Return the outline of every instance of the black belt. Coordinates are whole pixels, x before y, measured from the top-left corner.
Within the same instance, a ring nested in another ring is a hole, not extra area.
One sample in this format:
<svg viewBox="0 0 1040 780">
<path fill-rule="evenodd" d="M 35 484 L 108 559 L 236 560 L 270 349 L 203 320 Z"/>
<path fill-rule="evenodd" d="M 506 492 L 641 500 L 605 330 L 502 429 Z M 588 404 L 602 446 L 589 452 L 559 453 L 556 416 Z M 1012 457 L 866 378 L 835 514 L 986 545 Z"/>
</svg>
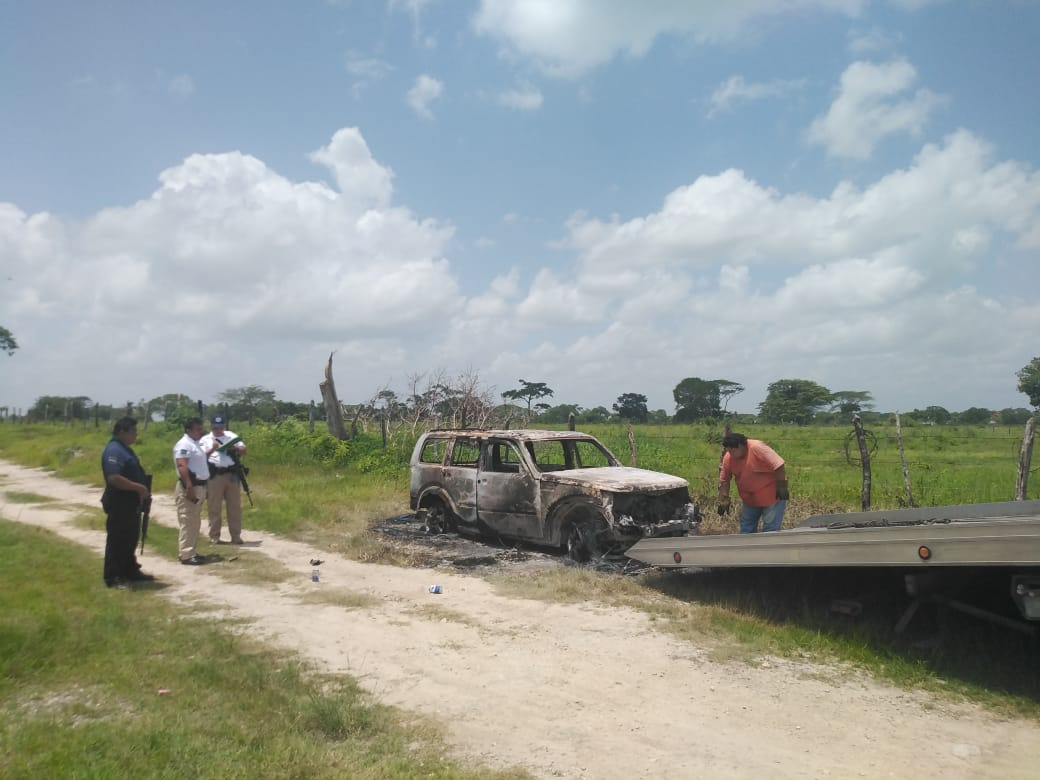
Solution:
<svg viewBox="0 0 1040 780">
<path fill-rule="evenodd" d="M 213 467 L 213 471 L 215 475 L 222 475 L 231 472 L 233 468 Z"/>
<path fill-rule="evenodd" d="M 190 473 L 191 482 L 193 486 L 204 486 L 208 483 L 208 479 L 203 479 L 199 478 L 192 473 Z"/>
</svg>

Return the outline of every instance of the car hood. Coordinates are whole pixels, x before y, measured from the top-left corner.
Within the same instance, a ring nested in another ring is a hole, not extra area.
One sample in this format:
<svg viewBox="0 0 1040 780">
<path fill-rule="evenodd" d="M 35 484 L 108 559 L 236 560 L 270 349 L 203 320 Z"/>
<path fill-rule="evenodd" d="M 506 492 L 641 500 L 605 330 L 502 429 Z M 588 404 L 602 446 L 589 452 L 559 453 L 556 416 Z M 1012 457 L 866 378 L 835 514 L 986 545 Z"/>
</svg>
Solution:
<svg viewBox="0 0 1040 780">
<path fill-rule="evenodd" d="M 540 475 L 543 482 L 575 485 L 602 491 L 621 493 L 659 493 L 689 486 L 687 480 L 671 475 L 653 471 L 631 467 L 601 467 L 597 468 L 576 469 L 559 472 L 545 472 Z"/>
</svg>

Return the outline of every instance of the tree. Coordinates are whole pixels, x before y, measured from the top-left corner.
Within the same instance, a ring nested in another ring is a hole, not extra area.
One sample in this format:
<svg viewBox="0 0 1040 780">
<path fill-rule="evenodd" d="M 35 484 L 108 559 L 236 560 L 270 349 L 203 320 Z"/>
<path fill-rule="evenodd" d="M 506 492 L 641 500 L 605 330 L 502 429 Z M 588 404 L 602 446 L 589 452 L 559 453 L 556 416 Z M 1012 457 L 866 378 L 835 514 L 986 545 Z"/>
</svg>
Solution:
<svg viewBox="0 0 1040 780">
<path fill-rule="evenodd" d="M 943 407 L 939 406 L 929 406 L 922 410 L 916 409 L 906 415 L 910 418 L 922 422 L 936 424 L 946 424 L 950 422 L 953 415 Z"/>
<path fill-rule="evenodd" d="M 159 417 L 163 420 L 182 424 L 188 419 L 198 415 L 197 403 L 185 394 L 165 394 L 148 400 L 144 405 L 150 415 Z"/>
<path fill-rule="evenodd" d="M 744 390 L 744 386 L 736 382 L 722 379 L 706 380 L 696 377 L 683 379 L 673 390 L 673 397 L 676 402 L 675 422 L 691 422 L 704 419 L 717 419 L 725 415 L 729 400 Z"/>
<path fill-rule="evenodd" d="M 227 389 L 218 395 L 218 403 L 227 406 L 227 414 L 233 420 L 237 419 L 251 422 L 255 419 L 270 421 L 274 420 L 276 405 L 275 393 L 260 386 L 252 385 L 244 387 Z"/>
<path fill-rule="evenodd" d="M 18 349 L 18 345 L 12 333 L 7 328 L 0 326 L 0 351 L 5 351 L 10 357 Z"/>
<path fill-rule="evenodd" d="M 85 396 L 71 397 L 43 396 L 38 398 L 28 412 L 28 418 L 39 421 L 44 420 L 50 420 L 83 419 L 87 417 L 86 410 L 91 404 L 91 400 Z"/>
<path fill-rule="evenodd" d="M 831 394 L 831 411 L 846 414 L 856 413 L 873 408 L 873 399 L 872 394 L 868 391 L 837 391 Z"/>
<path fill-rule="evenodd" d="M 810 380 L 794 379 L 782 379 L 767 386 L 767 398 L 759 405 L 760 417 L 764 422 L 781 423 L 807 424 L 811 422 L 816 412 L 831 402 L 831 392 L 824 387 Z"/>
<path fill-rule="evenodd" d="M 719 395 L 722 402 L 722 410 L 725 415 L 728 411 L 728 403 L 731 398 L 743 392 L 745 388 L 742 384 L 728 380 L 714 380 L 719 388 Z"/>
<path fill-rule="evenodd" d="M 554 391 L 548 387 L 546 383 L 540 382 L 529 382 L 520 378 L 521 387 L 503 392 L 502 397 L 508 400 L 525 400 L 529 419 L 530 418 L 533 400 L 554 396 Z"/>
<path fill-rule="evenodd" d="M 582 415 L 583 409 L 580 405 L 574 404 L 562 404 L 549 407 L 539 414 L 539 420 L 543 422 L 550 423 L 560 424 L 568 422 L 569 416 L 573 414 L 576 420 Z"/>
<path fill-rule="evenodd" d="M 610 418 L 610 412 L 604 406 L 599 406 L 586 410 L 581 413 L 581 422 L 588 424 L 602 423 L 607 422 Z"/>
<path fill-rule="evenodd" d="M 698 377 L 688 377 L 679 382 L 673 390 L 673 395 L 676 405 L 675 422 L 691 422 L 704 419 L 716 419 L 721 416 L 720 395 L 718 383 L 714 381 L 705 380 Z"/>
<path fill-rule="evenodd" d="M 1036 411 L 1040 411 L 1040 357 L 1034 357 L 1030 362 L 1016 373 L 1019 380 L 1017 387 L 1018 390 L 1028 396 L 1030 403 Z"/>
<path fill-rule="evenodd" d="M 625 393 L 618 397 L 612 408 L 623 419 L 638 422 L 646 422 L 648 416 L 647 399 L 645 395 L 633 393 Z"/>
<path fill-rule="evenodd" d="M 956 415 L 956 421 L 961 424 L 984 424 L 989 422 L 993 416 L 991 410 L 978 407 L 970 407 Z"/>
<path fill-rule="evenodd" d="M 1028 409 L 1022 408 L 1006 408 L 999 411 L 998 416 L 998 421 L 1003 425 L 1013 426 L 1024 425 L 1033 414 Z"/>
</svg>

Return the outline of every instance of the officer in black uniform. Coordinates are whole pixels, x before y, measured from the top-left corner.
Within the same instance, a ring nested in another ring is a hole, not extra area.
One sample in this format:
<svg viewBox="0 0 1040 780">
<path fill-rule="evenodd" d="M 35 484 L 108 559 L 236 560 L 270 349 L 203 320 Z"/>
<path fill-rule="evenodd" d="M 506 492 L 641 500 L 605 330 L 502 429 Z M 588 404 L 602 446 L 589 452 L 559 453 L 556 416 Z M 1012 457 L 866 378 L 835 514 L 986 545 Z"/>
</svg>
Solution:
<svg viewBox="0 0 1040 780">
<path fill-rule="evenodd" d="M 131 446 L 137 439 L 137 420 L 124 416 L 115 423 L 112 438 L 103 450 L 101 462 L 105 484 L 102 505 L 106 513 L 106 542 L 103 575 L 106 586 L 125 589 L 134 581 L 154 580 L 152 576 L 141 572 L 138 568 L 134 552 L 140 533 L 140 521 L 139 508 L 142 502 L 150 497 L 146 474 Z"/>
</svg>

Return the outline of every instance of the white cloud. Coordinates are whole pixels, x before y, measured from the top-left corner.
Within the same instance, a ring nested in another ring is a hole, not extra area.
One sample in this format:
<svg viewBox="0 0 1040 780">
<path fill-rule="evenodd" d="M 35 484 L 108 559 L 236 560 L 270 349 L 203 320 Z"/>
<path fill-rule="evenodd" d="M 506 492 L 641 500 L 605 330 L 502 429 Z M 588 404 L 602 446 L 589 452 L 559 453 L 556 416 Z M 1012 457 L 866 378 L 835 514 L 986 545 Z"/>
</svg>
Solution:
<svg viewBox="0 0 1040 780">
<path fill-rule="evenodd" d="M 0 203 L 0 256 L 12 281 L 0 287 L 0 309 L 20 344 L 18 377 L 0 375 L 0 395 L 9 405 L 18 393 L 86 395 L 108 404 L 174 391 L 209 400 L 228 387 L 255 382 L 292 401 L 315 397 L 328 352 L 336 350 L 336 381 L 344 399 L 364 398 L 391 379 L 444 365 L 450 372 L 475 366 L 486 381 L 506 388 L 525 375 L 549 382 L 561 402 L 608 406 L 621 391 L 646 393 L 651 407 L 673 409 L 669 391 L 684 375 L 733 379 L 749 389 L 733 408 L 752 411 L 770 382 L 782 377 L 807 377 L 828 387 L 871 390 L 883 406 L 906 396 L 906 384 L 935 390 L 919 404 L 938 402 L 954 410 L 1009 395 L 1008 364 L 1022 366 L 1033 356 L 1040 309 L 1028 294 L 996 300 L 978 289 L 999 252 L 1025 288 L 1029 278 L 1014 245 L 1025 246 L 1040 224 L 1040 174 L 1018 163 L 996 160 L 994 149 L 964 130 L 921 150 L 911 165 L 861 188 L 845 183 L 821 199 L 767 188 L 735 169 L 700 178 L 668 194 L 657 211 L 631 219 L 602 221 L 580 213 L 571 219 L 562 263 L 534 260 L 465 295 L 446 253 L 454 229 L 393 204 L 392 173 L 373 157 L 359 131 L 345 127 L 311 158 L 331 170 L 336 185 L 287 179 L 256 158 L 239 152 L 193 156 L 163 173 L 152 195 L 126 207 L 106 209 L 78 224 Z M 219 364 L 217 375 L 199 368 Z"/>
<path fill-rule="evenodd" d="M 44 213 L 28 215 L 10 204 L 0 204 L 0 252 L 12 281 L 0 288 L 0 306 L 22 349 L 19 382 L 42 393 L 59 392 L 72 376 L 78 391 L 108 403 L 172 390 L 208 398 L 237 383 L 231 376 L 245 370 L 264 386 L 299 385 L 296 392 L 307 398 L 318 385 L 298 379 L 324 353 L 348 343 L 404 338 L 412 344 L 428 338 L 428 311 L 462 306 L 458 289 L 443 251 L 454 229 L 391 205 L 390 173 L 370 157 L 364 139 L 354 129 L 344 129 L 312 157 L 333 169 L 340 189 L 315 182 L 291 182 L 256 158 L 236 152 L 193 156 L 160 174 L 160 185 L 149 197 L 127 207 L 105 209 L 77 226 Z M 133 365 L 133 375 L 117 373 L 120 362 Z M 209 363 L 223 366 L 217 373 L 202 370 Z M 25 361 L 29 355 L 48 356 L 47 360 Z M 357 375 L 346 386 L 369 380 Z"/>
<path fill-rule="evenodd" d="M 780 97 L 803 88 L 805 84 L 805 80 L 774 80 L 764 83 L 748 83 L 740 74 L 729 78 L 717 87 L 710 99 L 711 107 L 707 116 L 711 118 L 722 112 L 731 110 L 736 103 Z"/>
<path fill-rule="evenodd" d="M 789 13 L 806 13 L 815 10 L 857 16 L 865 5 L 865 0 L 799 0 L 779 4 L 771 0 L 731 0 L 725 3 L 677 2 L 634 3 L 617 1 L 605 3 L 600 0 L 579 0 L 518 3 L 513 0 L 482 0 L 473 20 L 473 27 L 479 33 L 501 41 L 508 55 L 530 58 L 547 72 L 561 76 L 574 77 L 609 61 L 619 54 L 634 57 L 644 56 L 660 36 L 677 35 L 701 43 L 734 40 L 745 34 L 748 26 L 763 18 Z"/>
<path fill-rule="evenodd" d="M 887 136 L 902 133 L 919 136 L 931 113 L 945 102 L 944 98 L 926 89 L 920 89 L 907 98 L 899 98 L 910 89 L 917 77 L 916 70 L 906 60 L 896 60 L 883 64 L 859 61 L 850 65 L 842 75 L 839 94 L 825 115 L 815 118 L 808 131 L 808 141 L 826 146 L 828 155 L 861 159 L 869 158 L 877 144 Z"/>
<path fill-rule="evenodd" d="M 926 145 L 907 169 L 892 172 L 862 191 L 849 183 L 839 184 L 827 199 L 784 194 L 751 181 L 741 171 L 729 170 L 713 176 L 703 176 L 667 195 L 659 211 L 626 221 L 601 221 L 578 213 L 569 221 L 566 245 L 579 251 L 583 265 L 590 268 L 683 267 L 695 270 L 727 264 L 801 266 L 852 258 L 872 258 L 893 250 L 914 256 L 920 266 L 940 273 L 954 262 L 971 262 L 964 250 L 987 245 L 977 237 L 999 230 L 1028 247 L 1040 220 L 1040 176 L 1021 164 L 993 161 L 994 149 L 973 135 L 963 130 L 948 137 L 942 145 Z M 955 243 L 959 260 L 950 256 Z"/>
<path fill-rule="evenodd" d="M 346 56 L 344 66 L 348 74 L 356 78 L 351 87 L 351 91 L 354 97 L 358 98 L 373 84 L 384 79 L 393 71 L 393 66 L 379 58 L 365 56 L 355 51 L 349 51 Z"/>
<path fill-rule="evenodd" d="M 423 119 L 433 119 L 433 114 L 430 108 L 430 104 L 442 95 L 444 88 L 444 83 L 426 74 L 421 74 L 407 93 L 406 101 L 415 113 Z"/>
<path fill-rule="evenodd" d="M 500 92 L 497 96 L 497 102 L 501 105 L 512 109 L 528 111 L 533 111 L 541 108 L 543 101 L 543 95 L 538 89 L 528 86 Z"/>
<path fill-rule="evenodd" d="M 333 171 L 339 190 L 345 197 L 345 202 L 367 208 L 388 205 L 392 192 L 393 171 L 375 161 L 372 157 L 366 142 L 357 128 L 343 128 L 335 133 L 329 145 L 311 153 L 310 159 L 327 167 Z"/>
<path fill-rule="evenodd" d="M 897 42 L 897 37 L 876 25 L 868 29 L 853 28 L 846 35 L 849 51 L 857 55 L 893 49 Z"/>
</svg>

